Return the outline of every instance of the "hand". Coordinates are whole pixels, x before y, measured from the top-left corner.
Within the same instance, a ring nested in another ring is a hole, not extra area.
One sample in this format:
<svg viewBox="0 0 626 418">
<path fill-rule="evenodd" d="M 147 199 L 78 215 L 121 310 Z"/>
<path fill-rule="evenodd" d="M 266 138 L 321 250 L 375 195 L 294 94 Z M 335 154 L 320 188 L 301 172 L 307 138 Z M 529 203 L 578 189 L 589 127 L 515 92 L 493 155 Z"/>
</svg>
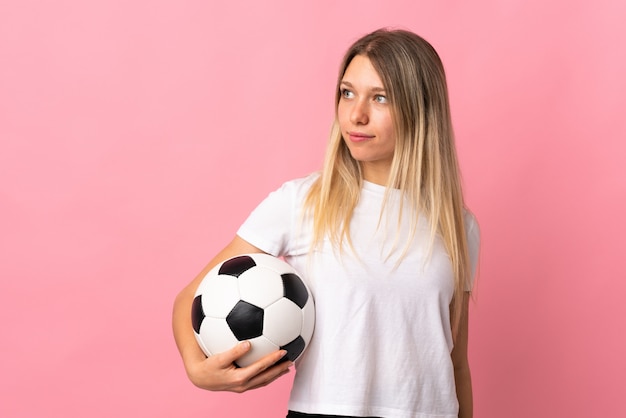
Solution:
<svg viewBox="0 0 626 418">
<path fill-rule="evenodd" d="M 195 362 L 188 367 L 188 375 L 193 384 L 204 389 L 216 391 L 230 391 L 239 393 L 265 386 L 287 373 L 293 363 L 287 361 L 276 364 L 286 353 L 285 349 L 267 355 L 249 366 L 242 368 L 235 366 L 234 361 L 242 356 L 252 348 L 250 342 L 244 341 L 227 351 Z"/>
</svg>

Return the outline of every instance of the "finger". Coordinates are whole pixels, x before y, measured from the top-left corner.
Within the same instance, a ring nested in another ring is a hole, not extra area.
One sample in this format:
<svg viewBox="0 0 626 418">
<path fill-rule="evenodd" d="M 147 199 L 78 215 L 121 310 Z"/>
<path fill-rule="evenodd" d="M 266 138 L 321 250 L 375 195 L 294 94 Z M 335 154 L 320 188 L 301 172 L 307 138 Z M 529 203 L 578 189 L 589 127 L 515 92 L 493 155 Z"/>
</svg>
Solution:
<svg viewBox="0 0 626 418">
<path fill-rule="evenodd" d="M 293 363 L 289 361 L 280 362 L 287 354 L 285 350 L 280 350 L 269 354 L 257 361 L 245 367 L 235 369 L 231 371 L 235 384 L 231 389 L 236 392 L 242 392 L 267 385 L 288 372 Z"/>
<path fill-rule="evenodd" d="M 248 385 L 250 387 L 247 389 L 251 390 L 259 388 L 266 386 L 281 377 L 290 372 L 290 368 L 286 368 L 288 369 L 282 371 L 276 375 L 271 375 L 263 376 L 265 375 L 260 375 L 256 378 L 250 381 Z"/>
<path fill-rule="evenodd" d="M 227 367 L 232 366 L 233 362 L 234 362 L 246 353 L 251 349 L 251 343 L 248 341 L 242 341 L 232 348 L 231 349 L 217 355 L 219 357 L 220 363 L 223 367 Z"/>
<path fill-rule="evenodd" d="M 280 350 L 275 352 L 274 352 L 267 355 L 255 362 L 243 368 L 238 369 L 237 371 L 241 380 L 249 382 L 256 378 L 257 380 L 262 379 L 268 379 L 264 376 L 274 377 L 278 374 L 288 369 L 292 363 L 288 362 L 279 363 L 280 360 L 284 358 L 287 353 L 286 350 Z M 259 376 L 269 369 L 272 369 L 263 376 Z"/>
<path fill-rule="evenodd" d="M 284 359 L 287 354 L 287 350 L 278 350 L 280 351 L 273 352 L 248 366 L 248 368 L 253 375 L 257 375 L 275 365 L 278 365 L 282 359 Z M 291 364 L 282 364 L 281 370 L 287 369 Z M 289 363 L 288 361 L 283 363 Z"/>
<path fill-rule="evenodd" d="M 247 378 L 248 380 L 246 386 L 249 388 L 254 388 L 264 386 L 272 382 L 290 371 L 290 367 L 294 364 L 289 361 L 282 362 L 278 361 L 264 369 L 267 363 L 264 363 L 256 368 L 251 367 L 254 365 L 249 366 L 250 369 L 255 370 L 255 374 Z M 272 359 L 275 360 L 276 356 Z M 279 359 L 283 357 L 278 357 Z"/>
</svg>

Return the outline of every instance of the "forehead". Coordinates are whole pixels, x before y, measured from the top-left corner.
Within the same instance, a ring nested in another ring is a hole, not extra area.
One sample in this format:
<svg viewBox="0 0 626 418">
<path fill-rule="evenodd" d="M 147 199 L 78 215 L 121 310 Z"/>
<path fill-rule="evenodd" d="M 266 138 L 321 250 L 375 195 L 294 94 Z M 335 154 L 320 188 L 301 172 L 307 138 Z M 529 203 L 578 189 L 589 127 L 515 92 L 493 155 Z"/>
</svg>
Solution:
<svg viewBox="0 0 626 418">
<path fill-rule="evenodd" d="M 383 83 L 378 73 L 367 56 L 361 55 L 356 55 L 351 61 L 345 71 L 341 81 L 343 83 L 348 84 L 357 88 L 378 89 L 383 89 L 384 87 Z"/>
</svg>

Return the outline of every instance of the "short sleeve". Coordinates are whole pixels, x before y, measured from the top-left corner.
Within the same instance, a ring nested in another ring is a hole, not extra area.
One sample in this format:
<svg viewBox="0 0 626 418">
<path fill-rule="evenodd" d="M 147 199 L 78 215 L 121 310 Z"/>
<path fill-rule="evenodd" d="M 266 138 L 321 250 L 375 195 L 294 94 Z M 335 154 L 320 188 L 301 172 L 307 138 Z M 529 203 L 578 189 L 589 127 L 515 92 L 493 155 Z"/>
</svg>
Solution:
<svg viewBox="0 0 626 418">
<path fill-rule="evenodd" d="M 470 213 L 466 211 L 465 218 L 465 222 L 466 232 L 470 262 L 470 282 L 469 280 L 467 291 L 471 291 L 473 289 L 477 273 L 480 249 L 480 230 L 476 218 Z"/>
<path fill-rule="evenodd" d="M 301 210 L 304 197 L 315 177 L 312 175 L 308 177 L 286 182 L 279 188 L 268 195 L 251 213 L 237 231 L 237 235 L 254 246 L 274 256 L 283 256 L 288 254 L 292 245 L 295 228 Z"/>
</svg>

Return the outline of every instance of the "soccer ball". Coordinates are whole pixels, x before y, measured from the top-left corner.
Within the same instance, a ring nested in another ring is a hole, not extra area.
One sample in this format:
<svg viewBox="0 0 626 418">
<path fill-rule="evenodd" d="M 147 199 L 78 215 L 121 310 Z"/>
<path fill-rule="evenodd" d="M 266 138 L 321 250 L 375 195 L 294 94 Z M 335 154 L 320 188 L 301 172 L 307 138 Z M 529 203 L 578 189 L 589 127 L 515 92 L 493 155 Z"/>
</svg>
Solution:
<svg viewBox="0 0 626 418">
<path fill-rule="evenodd" d="M 315 316 L 313 299 L 307 286 L 292 267 L 281 259 L 265 254 L 258 253 L 236 256 L 217 265 L 203 278 L 195 294 L 192 306 L 192 323 L 196 339 L 204 353 L 208 356 L 228 350 L 241 341 L 247 340 L 251 341 L 251 350 L 237 360 L 237 366 L 244 367 L 251 364 L 266 355 L 282 348 L 288 352 L 283 359 L 293 361 L 299 357 L 308 345 L 313 332 Z"/>
</svg>

